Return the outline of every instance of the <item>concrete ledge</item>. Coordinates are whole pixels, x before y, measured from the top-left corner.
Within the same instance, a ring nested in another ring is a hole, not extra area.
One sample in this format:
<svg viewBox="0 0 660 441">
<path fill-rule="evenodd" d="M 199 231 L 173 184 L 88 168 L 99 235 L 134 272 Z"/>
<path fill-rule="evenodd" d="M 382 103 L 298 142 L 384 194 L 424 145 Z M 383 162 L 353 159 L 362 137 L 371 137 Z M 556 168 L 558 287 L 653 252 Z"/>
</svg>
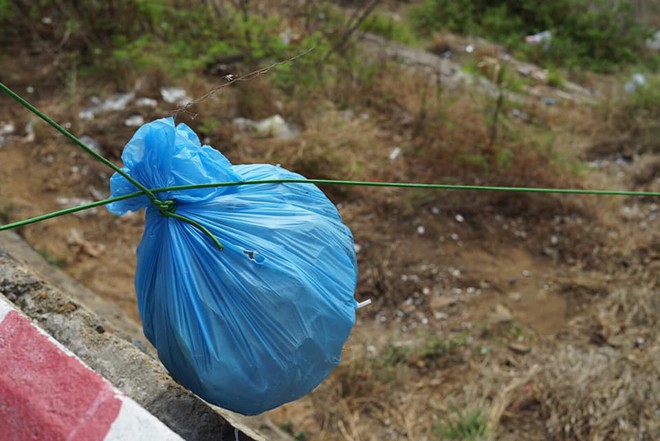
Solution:
<svg viewBox="0 0 660 441">
<path fill-rule="evenodd" d="M 182 441 L 182 439 L 157 419 L 85 365 L 82 361 L 34 324 L 24 315 L 11 307 L 6 299 L 0 297 L 0 401 L 0 432 L 9 439 L 16 440 L 44 439 L 57 440 L 96 440 L 115 441 L 131 439 L 155 439 L 167 441 Z"/>
</svg>

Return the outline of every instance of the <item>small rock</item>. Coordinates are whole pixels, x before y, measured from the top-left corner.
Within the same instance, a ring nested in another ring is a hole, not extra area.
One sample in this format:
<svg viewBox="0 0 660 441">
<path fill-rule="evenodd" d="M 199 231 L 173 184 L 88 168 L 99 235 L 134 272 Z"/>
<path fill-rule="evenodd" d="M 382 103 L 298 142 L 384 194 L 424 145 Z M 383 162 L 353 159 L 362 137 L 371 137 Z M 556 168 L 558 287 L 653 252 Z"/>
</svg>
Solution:
<svg viewBox="0 0 660 441">
<path fill-rule="evenodd" d="M 453 305 L 458 302 L 455 297 L 443 296 L 434 296 L 429 300 L 429 305 L 433 310 L 442 309 Z"/>
<path fill-rule="evenodd" d="M 508 344 L 508 348 L 515 353 L 522 355 L 523 355 L 527 354 L 531 352 L 531 347 L 528 346 L 524 344 L 515 342 L 513 342 Z"/>
<path fill-rule="evenodd" d="M 424 235 L 425 233 L 425 227 L 421 225 L 419 226 L 418 226 L 416 230 L 418 235 Z"/>
<path fill-rule="evenodd" d="M 508 322 L 512 320 L 512 314 L 510 310 L 501 304 L 496 304 L 495 309 L 491 315 L 492 320 L 498 323 Z"/>
<path fill-rule="evenodd" d="M 518 302 L 522 299 L 522 295 L 518 292 L 512 292 L 508 294 L 508 298 L 513 301 Z"/>
<path fill-rule="evenodd" d="M 460 223 L 463 223 L 465 219 L 464 218 L 462 215 L 458 214 L 455 216 L 455 220 Z"/>
</svg>

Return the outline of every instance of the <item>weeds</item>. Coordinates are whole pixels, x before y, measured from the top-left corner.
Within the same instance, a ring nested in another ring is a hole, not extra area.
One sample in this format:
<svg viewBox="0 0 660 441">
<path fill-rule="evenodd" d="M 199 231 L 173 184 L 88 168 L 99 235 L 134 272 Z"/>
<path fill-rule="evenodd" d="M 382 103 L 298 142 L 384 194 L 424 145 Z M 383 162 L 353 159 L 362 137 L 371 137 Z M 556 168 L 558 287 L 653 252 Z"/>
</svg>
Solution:
<svg viewBox="0 0 660 441">
<path fill-rule="evenodd" d="M 50 253 L 47 249 L 43 248 L 36 248 L 37 253 L 47 262 L 50 264 L 55 266 L 59 268 L 63 268 L 64 264 L 62 260 Z"/>
<path fill-rule="evenodd" d="M 484 439 L 486 434 L 486 419 L 482 412 L 478 410 L 470 411 L 463 411 L 454 409 L 448 417 L 446 422 L 434 424 L 432 428 L 435 435 L 441 440 L 454 441 L 479 441 Z"/>
</svg>

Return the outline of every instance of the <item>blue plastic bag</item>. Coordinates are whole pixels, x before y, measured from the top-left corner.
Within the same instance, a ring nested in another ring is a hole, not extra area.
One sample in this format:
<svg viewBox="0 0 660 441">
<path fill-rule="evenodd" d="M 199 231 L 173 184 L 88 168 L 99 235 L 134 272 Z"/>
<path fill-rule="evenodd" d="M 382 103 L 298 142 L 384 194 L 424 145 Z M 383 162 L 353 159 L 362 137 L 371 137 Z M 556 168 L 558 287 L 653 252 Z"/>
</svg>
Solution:
<svg viewBox="0 0 660 441">
<path fill-rule="evenodd" d="M 163 215 L 143 196 L 110 204 L 109 211 L 119 215 L 146 207 L 146 227 L 137 252 L 138 260 L 135 284 L 144 333 L 156 348 L 160 359 L 175 378 L 204 399 L 219 406 L 248 415 L 257 414 L 298 398 L 312 391 L 339 363 L 342 348 L 354 324 L 356 304 L 354 294 L 357 278 L 357 267 L 352 234 L 342 222 L 335 207 L 316 186 L 309 184 L 259 184 L 158 193 L 158 199 L 176 201 L 176 213 L 198 222 L 210 230 L 225 247 L 220 251 L 208 236 L 192 225 Z M 304 178 L 277 166 L 260 164 L 232 166 L 221 153 L 208 146 L 202 146 L 194 132 L 183 123 L 175 127 L 173 119 L 167 118 L 143 125 L 123 150 L 124 170 L 147 188 L 229 181 Z M 118 196 L 138 190 L 123 177 L 116 173 L 111 180 L 112 196 Z"/>
</svg>

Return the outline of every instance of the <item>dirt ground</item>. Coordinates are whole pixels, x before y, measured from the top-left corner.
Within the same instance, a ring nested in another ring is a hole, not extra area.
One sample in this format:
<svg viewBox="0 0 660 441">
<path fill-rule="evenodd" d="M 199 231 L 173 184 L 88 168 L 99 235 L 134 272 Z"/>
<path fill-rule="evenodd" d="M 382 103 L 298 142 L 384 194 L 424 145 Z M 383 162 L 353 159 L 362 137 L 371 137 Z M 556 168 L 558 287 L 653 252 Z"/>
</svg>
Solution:
<svg viewBox="0 0 660 441">
<path fill-rule="evenodd" d="M 301 439 L 327 440 L 522 439 L 659 439 L 660 433 L 660 342 L 658 334 L 660 274 L 659 199 L 650 198 L 508 195 L 490 198 L 480 209 L 469 195 L 425 194 L 417 204 L 419 194 L 400 190 L 358 189 L 346 193 L 327 188 L 355 237 L 360 269 L 358 300 L 371 299 L 374 304 L 358 312 L 356 329 L 346 345 L 343 363 L 312 395 L 271 412 L 271 417 Z M 0 99 L 0 123 L 16 126 L 0 146 L 0 209 L 5 220 L 12 221 L 104 197 L 108 192 L 109 172 L 6 97 Z M 133 286 L 136 250 L 143 227 L 143 213 L 118 218 L 101 208 L 21 228 L 20 233 L 42 255 L 93 290 L 117 303 L 132 319 L 139 320 Z M 27 58 L 3 67 L 3 80 L 77 134 L 92 136 L 114 161 L 134 130 L 123 122 L 136 113 L 148 119 L 167 115 L 167 104 L 145 109 L 130 103 L 125 110 L 103 113 L 92 122 L 77 117 L 90 99 L 84 92 L 72 97 L 52 89 L 44 72 L 25 75 Z M 628 158 L 588 150 L 591 144 L 585 136 L 575 143 L 576 154 L 589 158 L 589 172 L 579 179 L 584 187 L 660 190 L 660 175 L 648 166 L 659 158 L 651 151 Z M 302 152 L 324 133 L 309 120 L 297 139 L 286 141 L 265 138 L 229 127 L 224 138 L 210 140 L 218 148 L 231 139 L 230 160 L 259 160 L 295 164 L 290 157 L 277 161 L 277 147 L 286 142 L 297 144 Z M 355 133 L 374 143 L 357 155 L 370 166 L 396 169 L 406 163 L 389 158 L 397 135 L 384 120 L 364 118 L 357 122 L 326 110 L 317 118 L 341 126 L 345 133 Z M 580 116 L 579 104 L 572 103 L 560 109 Z M 473 426 L 465 418 L 476 415 Z"/>
</svg>

